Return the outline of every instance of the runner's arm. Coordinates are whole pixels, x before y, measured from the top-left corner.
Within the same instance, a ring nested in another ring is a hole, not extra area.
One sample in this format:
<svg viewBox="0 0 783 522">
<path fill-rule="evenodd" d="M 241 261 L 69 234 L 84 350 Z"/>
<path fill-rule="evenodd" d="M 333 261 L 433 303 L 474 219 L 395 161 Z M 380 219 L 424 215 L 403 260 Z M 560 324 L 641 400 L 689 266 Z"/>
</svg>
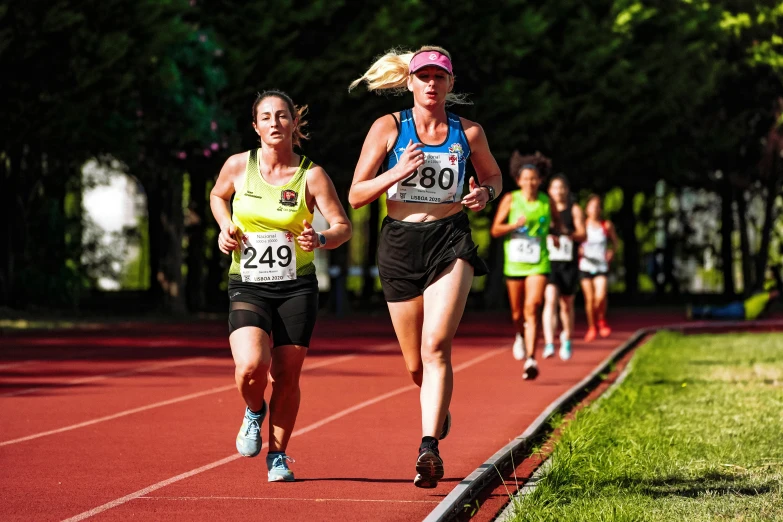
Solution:
<svg viewBox="0 0 783 522">
<path fill-rule="evenodd" d="M 586 233 L 584 212 L 579 204 L 574 203 L 572 207 L 572 213 L 574 226 L 574 230 L 571 235 L 571 239 L 576 242 L 581 242 L 586 240 Z"/>
<path fill-rule="evenodd" d="M 235 191 L 235 181 L 242 176 L 249 152 L 235 155 L 228 158 L 222 167 L 214 186 L 210 193 L 210 207 L 214 217 L 220 228 L 218 239 L 218 246 L 223 253 L 228 254 L 240 246 L 236 238 L 238 230 L 232 221 L 230 205 L 231 198 Z"/>
<path fill-rule="evenodd" d="M 351 206 L 355 209 L 362 207 L 377 199 L 393 185 L 408 176 L 424 162 L 416 152 L 422 144 L 409 143 L 396 166 L 388 171 L 376 176 L 379 169 L 384 159 L 393 145 L 390 141 L 397 131 L 396 122 L 393 115 L 387 115 L 376 120 L 367 134 L 355 171 L 348 199 Z"/>
<path fill-rule="evenodd" d="M 495 238 L 498 238 L 506 235 L 524 224 L 524 217 L 512 224 L 507 223 L 511 204 L 512 193 L 506 193 L 501 199 L 490 230 L 491 236 Z"/>
<path fill-rule="evenodd" d="M 480 187 L 491 186 L 494 190 L 496 199 L 502 191 L 502 176 L 501 171 L 495 159 L 490 150 L 487 138 L 483 128 L 479 124 L 463 118 L 461 118 L 462 125 L 470 148 L 470 156 L 471 162 L 476 172 Z M 487 198 L 489 195 L 485 188 L 484 192 L 487 192 Z"/>
<path fill-rule="evenodd" d="M 325 249 L 334 249 L 349 240 L 352 234 L 352 226 L 338 197 L 333 183 L 323 168 L 316 165 L 307 172 L 307 189 L 314 202 L 314 206 L 319 210 L 329 224 L 329 228 L 321 232 L 326 239 Z"/>
</svg>

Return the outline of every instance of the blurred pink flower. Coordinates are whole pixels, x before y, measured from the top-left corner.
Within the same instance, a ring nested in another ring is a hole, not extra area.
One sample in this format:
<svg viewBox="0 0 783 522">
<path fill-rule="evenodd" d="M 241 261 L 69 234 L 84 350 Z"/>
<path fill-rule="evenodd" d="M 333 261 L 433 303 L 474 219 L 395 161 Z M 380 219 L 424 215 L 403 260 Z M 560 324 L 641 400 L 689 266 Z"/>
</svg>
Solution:
<svg viewBox="0 0 783 522">
<path fill-rule="evenodd" d="M 179 151 L 181 152 L 178 152 L 177 157 L 182 160 L 186 159 L 187 157 L 187 153 L 183 151 Z"/>
<path fill-rule="evenodd" d="M 222 147 L 224 148 L 228 148 L 228 144 L 229 145 L 227 141 L 223 141 L 221 144 Z"/>
<path fill-rule="evenodd" d="M 210 126 L 212 131 L 216 131 L 218 129 L 218 125 L 216 121 L 213 120 Z"/>
<path fill-rule="evenodd" d="M 203 155 L 206 157 L 210 157 L 211 155 L 212 154 L 210 149 L 204 149 L 203 151 Z"/>
<path fill-rule="evenodd" d="M 137 109 L 136 112 L 136 116 L 140 118 L 144 115 L 143 110 L 139 109 Z"/>
<path fill-rule="evenodd" d="M 206 42 L 207 40 L 207 35 L 206 35 L 202 33 L 202 34 L 199 35 L 199 41 L 202 42 Z"/>
<path fill-rule="evenodd" d="M 220 148 L 219 147 L 218 143 L 214 142 L 210 145 L 210 148 L 214 151 L 216 151 Z"/>
<path fill-rule="evenodd" d="M 191 7 L 195 6 L 197 2 L 195 1 L 197 0 L 190 0 L 189 4 L 190 4 Z"/>
</svg>

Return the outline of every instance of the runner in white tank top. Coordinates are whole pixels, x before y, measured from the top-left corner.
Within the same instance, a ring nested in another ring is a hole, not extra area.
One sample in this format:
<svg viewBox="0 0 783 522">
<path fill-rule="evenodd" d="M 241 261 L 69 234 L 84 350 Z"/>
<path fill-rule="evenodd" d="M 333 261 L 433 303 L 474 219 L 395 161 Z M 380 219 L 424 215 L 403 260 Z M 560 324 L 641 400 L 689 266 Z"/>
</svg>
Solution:
<svg viewBox="0 0 783 522">
<path fill-rule="evenodd" d="M 581 284 L 584 296 L 588 327 L 585 337 L 586 343 L 594 340 L 597 335 L 608 337 L 612 331 L 605 320 L 607 305 L 607 277 L 610 265 L 617 247 L 617 238 L 613 222 L 602 219 L 602 202 L 599 195 L 591 195 L 587 201 L 585 210 L 586 218 L 585 224 L 586 232 L 586 240 L 580 247 L 580 256 L 579 269 Z"/>
</svg>

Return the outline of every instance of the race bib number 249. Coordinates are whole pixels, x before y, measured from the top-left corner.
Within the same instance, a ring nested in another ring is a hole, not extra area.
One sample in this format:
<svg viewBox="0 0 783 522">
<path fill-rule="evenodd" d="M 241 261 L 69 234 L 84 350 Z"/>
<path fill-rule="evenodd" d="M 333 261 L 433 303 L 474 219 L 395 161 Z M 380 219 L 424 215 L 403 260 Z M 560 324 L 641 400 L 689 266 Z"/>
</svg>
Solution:
<svg viewBox="0 0 783 522">
<path fill-rule="evenodd" d="M 292 280 L 296 280 L 296 264 L 295 237 L 291 232 L 276 231 L 278 232 L 252 233 L 245 233 L 241 247 L 241 276 L 243 282 L 257 283 Z"/>
</svg>

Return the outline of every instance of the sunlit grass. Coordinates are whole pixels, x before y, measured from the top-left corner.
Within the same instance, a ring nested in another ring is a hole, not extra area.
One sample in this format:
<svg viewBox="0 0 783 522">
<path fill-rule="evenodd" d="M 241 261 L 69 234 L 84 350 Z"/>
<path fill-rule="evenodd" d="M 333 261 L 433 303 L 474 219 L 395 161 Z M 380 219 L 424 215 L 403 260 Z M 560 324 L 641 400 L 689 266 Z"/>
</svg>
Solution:
<svg viewBox="0 0 783 522">
<path fill-rule="evenodd" d="M 532 493 L 518 504 L 515 521 L 646 521 L 783 520 L 783 334 L 765 334 L 685 336 L 663 332 L 638 350 L 630 376 L 611 396 L 598 405 L 582 410 L 563 432 L 552 454 L 552 465 Z"/>
</svg>

